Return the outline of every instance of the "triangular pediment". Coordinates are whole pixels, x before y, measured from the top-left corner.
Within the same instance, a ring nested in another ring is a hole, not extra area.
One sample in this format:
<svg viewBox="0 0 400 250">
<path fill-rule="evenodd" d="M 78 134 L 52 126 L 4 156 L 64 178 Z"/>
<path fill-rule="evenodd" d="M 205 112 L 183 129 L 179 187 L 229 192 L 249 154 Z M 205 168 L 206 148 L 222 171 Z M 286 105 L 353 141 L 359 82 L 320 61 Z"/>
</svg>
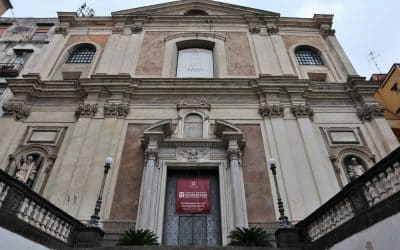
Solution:
<svg viewBox="0 0 400 250">
<path fill-rule="evenodd" d="M 184 15 L 185 12 L 192 9 L 198 9 L 206 11 L 210 16 L 219 15 L 260 15 L 275 16 L 279 16 L 279 13 L 262 10 L 236 5 L 214 1 L 208 0 L 180 0 L 182 1 L 177 1 L 159 4 L 136 8 L 118 11 L 112 13 L 113 16 L 118 15 L 171 15 L 175 16 Z"/>
</svg>

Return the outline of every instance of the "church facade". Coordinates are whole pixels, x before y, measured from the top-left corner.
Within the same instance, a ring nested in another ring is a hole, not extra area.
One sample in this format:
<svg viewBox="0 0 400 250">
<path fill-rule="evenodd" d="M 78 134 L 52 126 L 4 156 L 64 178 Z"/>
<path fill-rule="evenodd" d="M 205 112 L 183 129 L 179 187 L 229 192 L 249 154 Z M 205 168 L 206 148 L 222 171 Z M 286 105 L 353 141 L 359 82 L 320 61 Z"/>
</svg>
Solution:
<svg viewBox="0 0 400 250">
<path fill-rule="evenodd" d="M 104 158 L 111 156 L 114 160 L 105 184 L 101 216 L 106 234 L 118 233 L 130 227 L 151 229 L 163 244 L 227 245 L 229 232 L 236 227 L 261 226 L 266 228 L 273 227 L 279 216 L 275 186 L 267 162 L 271 157 L 277 160 L 278 184 L 287 215 L 293 223 L 304 218 L 334 195 L 349 182 L 397 147 L 399 143 L 383 116 L 383 110 L 372 97 L 378 87 L 357 74 L 336 38 L 332 25 L 333 16 L 316 14 L 313 18 L 283 17 L 278 13 L 206 0 L 185 0 L 114 12 L 108 17 L 78 17 L 75 13 L 59 12 L 57 26 L 46 48 L 21 77 L 6 80 L 14 96 L 3 107 L 4 116 L 0 118 L 0 156 L 1 168 L 74 217 L 86 222 L 92 214 L 103 176 Z"/>
</svg>

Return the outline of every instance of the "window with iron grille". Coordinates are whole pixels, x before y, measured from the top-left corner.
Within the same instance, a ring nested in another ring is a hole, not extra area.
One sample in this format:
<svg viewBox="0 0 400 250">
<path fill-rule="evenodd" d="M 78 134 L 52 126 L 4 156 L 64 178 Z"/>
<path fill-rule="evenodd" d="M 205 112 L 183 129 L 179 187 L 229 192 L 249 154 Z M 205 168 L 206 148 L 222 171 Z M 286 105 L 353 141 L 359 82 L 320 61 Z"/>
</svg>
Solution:
<svg viewBox="0 0 400 250">
<path fill-rule="evenodd" d="M 314 51 L 313 49 L 304 47 L 299 47 L 301 48 L 296 49 L 295 53 L 297 60 L 300 65 L 323 65 L 323 62 L 319 54 Z"/>
<path fill-rule="evenodd" d="M 42 41 L 47 39 L 48 38 L 47 36 L 47 32 L 35 32 L 35 33 L 32 38 L 33 41 Z"/>
<path fill-rule="evenodd" d="M 90 64 L 92 61 L 96 52 L 96 50 L 94 46 L 92 45 L 84 45 L 78 47 L 72 51 L 67 60 L 66 63 L 71 63 L 71 64 L 75 63 L 80 64 Z"/>
</svg>

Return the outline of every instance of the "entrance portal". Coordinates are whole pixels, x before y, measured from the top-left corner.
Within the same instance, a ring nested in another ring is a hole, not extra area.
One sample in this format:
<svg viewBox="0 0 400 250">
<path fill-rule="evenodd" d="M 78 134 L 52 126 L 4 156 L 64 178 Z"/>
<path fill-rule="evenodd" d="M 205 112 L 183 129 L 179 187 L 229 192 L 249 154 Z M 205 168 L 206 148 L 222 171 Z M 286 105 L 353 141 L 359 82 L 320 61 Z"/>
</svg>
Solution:
<svg viewBox="0 0 400 250">
<path fill-rule="evenodd" d="M 166 193 L 163 236 L 163 245 L 191 245 L 214 246 L 221 245 L 221 230 L 220 207 L 218 172 L 216 171 L 204 171 L 182 170 L 168 170 L 167 176 Z M 177 212 L 177 190 L 178 180 L 201 180 L 209 185 L 209 209 L 204 209 L 203 207 L 197 208 L 200 212 L 198 213 L 190 213 L 190 211 L 185 213 Z"/>
</svg>

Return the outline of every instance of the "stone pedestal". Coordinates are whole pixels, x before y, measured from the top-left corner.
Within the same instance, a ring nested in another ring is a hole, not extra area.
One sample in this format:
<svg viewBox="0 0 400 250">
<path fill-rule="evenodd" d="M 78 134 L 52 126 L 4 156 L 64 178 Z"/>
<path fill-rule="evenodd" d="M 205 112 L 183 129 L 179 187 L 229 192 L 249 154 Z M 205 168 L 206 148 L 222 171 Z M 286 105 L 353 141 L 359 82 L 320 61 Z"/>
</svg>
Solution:
<svg viewBox="0 0 400 250">
<path fill-rule="evenodd" d="M 77 228 L 76 243 L 75 247 L 97 247 L 102 245 L 104 234 L 103 230 L 98 227 L 82 227 L 78 229 Z"/>
<path fill-rule="evenodd" d="M 302 245 L 301 232 L 298 228 L 279 228 L 275 233 L 276 242 L 278 248 L 302 249 Z"/>
</svg>

